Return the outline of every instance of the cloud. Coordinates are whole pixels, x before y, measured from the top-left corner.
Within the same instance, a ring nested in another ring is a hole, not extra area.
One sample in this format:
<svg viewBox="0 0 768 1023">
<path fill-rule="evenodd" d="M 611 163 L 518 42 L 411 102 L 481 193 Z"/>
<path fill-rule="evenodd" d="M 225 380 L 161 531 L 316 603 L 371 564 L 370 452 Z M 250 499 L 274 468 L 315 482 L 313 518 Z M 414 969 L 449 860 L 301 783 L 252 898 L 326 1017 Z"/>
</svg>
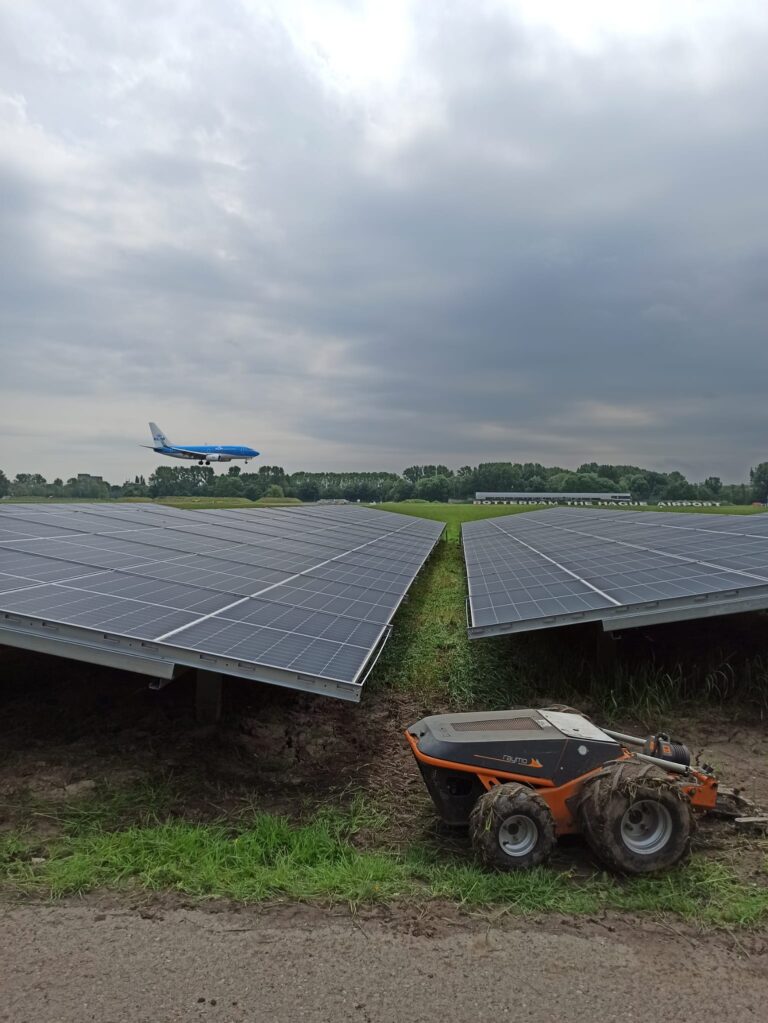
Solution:
<svg viewBox="0 0 768 1023">
<path fill-rule="evenodd" d="M 656 3 L 624 22 L 611 5 L 589 2 L 577 24 L 564 4 L 460 2 L 432 5 L 344 3 L 122 3 L 48 5 L 31 1 L 0 13 L 0 357 L 0 467 L 65 476 L 88 469 L 115 480 L 153 469 L 153 456 L 139 448 L 152 417 L 175 439 L 252 443 L 285 468 L 400 468 L 419 460 L 457 464 L 506 458 L 574 465 L 586 460 L 633 462 L 737 479 L 766 455 L 766 240 L 763 193 L 768 161 L 765 115 L 767 14 L 755 4 L 706 3 L 679 15 Z"/>
</svg>

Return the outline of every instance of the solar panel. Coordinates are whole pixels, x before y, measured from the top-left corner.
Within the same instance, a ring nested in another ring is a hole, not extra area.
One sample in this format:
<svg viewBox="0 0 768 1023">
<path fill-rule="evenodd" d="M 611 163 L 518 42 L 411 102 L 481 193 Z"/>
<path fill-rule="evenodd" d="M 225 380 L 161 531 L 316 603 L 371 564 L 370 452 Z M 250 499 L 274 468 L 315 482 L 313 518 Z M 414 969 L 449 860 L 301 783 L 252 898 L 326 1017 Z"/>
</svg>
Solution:
<svg viewBox="0 0 768 1023">
<path fill-rule="evenodd" d="M 606 630 L 768 608 L 768 516 L 738 516 L 561 508 L 474 521 L 463 525 L 462 537 L 468 580 L 468 632 L 472 638 L 553 627 L 583 621 L 600 621 Z"/>
<path fill-rule="evenodd" d="M 158 505 L 11 505 L 0 507 L 0 642 L 171 677 L 177 665 L 201 668 L 358 701 L 363 683 L 388 636 L 394 614 L 442 532 L 442 523 L 354 506 L 306 507 L 285 509 L 185 511 Z"/>
</svg>

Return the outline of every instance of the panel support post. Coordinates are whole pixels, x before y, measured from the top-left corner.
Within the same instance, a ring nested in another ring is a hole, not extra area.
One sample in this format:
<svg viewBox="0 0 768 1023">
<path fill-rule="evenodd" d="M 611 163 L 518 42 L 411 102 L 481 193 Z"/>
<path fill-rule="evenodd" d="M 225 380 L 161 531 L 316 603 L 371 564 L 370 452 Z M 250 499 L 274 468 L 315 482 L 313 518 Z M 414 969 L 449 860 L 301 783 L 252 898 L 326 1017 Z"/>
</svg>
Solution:
<svg viewBox="0 0 768 1023">
<path fill-rule="evenodd" d="M 210 725 L 217 723 L 221 716 L 222 690 L 222 675 L 218 673 L 197 669 L 195 673 L 195 709 L 196 719 L 199 724 Z"/>
<path fill-rule="evenodd" d="M 618 637 L 611 632 L 604 631 L 600 622 L 595 624 L 594 637 L 595 635 L 595 652 L 597 665 L 600 669 L 613 671 L 616 667 L 617 657 Z"/>
</svg>

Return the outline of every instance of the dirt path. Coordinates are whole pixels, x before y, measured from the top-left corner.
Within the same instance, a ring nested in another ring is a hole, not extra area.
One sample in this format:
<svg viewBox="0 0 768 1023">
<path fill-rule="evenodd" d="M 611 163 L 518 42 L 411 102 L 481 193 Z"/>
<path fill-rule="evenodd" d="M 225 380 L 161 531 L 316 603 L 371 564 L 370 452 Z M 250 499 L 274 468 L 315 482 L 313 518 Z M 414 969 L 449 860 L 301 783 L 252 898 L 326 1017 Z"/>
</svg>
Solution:
<svg viewBox="0 0 768 1023">
<path fill-rule="evenodd" d="M 0 928 L 0 1020 L 15 1023 L 170 1023 L 174 1021 L 276 1021 L 391 1023 L 444 1020 L 456 1023 L 481 1019 L 607 1023 L 640 1018 L 653 1008 L 677 1019 L 715 1018 L 725 1023 L 763 1019 L 768 993 L 768 944 L 756 935 L 703 937 L 684 930 L 638 929 L 621 920 L 601 924 L 548 920 L 505 927 L 453 920 L 356 918 L 298 907 L 275 911 L 145 910 L 81 905 L 5 907 Z"/>
</svg>

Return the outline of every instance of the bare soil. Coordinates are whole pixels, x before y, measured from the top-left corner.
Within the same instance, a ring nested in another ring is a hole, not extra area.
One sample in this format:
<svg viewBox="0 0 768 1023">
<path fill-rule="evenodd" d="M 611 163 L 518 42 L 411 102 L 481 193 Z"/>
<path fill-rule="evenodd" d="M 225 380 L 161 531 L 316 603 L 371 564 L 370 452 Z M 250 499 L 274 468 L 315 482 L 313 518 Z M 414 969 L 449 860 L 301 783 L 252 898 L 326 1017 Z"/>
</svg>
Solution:
<svg viewBox="0 0 768 1023">
<path fill-rule="evenodd" d="M 191 677 L 183 678 L 158 691 L 149 690 L 148 678 L 0 647 L 0 830 L 31 823 L 44 837 L 55 827 L 48 817 L 30 814 L 30 802 L 63 803 L 90 797 L 95 783 L 119 786 L 142 780 L 165 779 L 177 796 L 170 813 L 188 820 L 207 820 L 239 814 L 246 805 L 302 819 L 322 805 L 344 805 L 361 790 L 387 813 L 386 828 L 357 836 L 363 845 L 394 848 L 420 840 L 444 848 L 466 848 L 466 836 L 437 824 L 430 801 L 402 734 L 406 727 L 425 713 L 442 710 L 380 689 L 368 691 L 359 705 L 226 679 L 223 720 L 217 728 L 201 728 L 194 720 Z M 737 787 L 758 804 L 768 808 L 768 723 L 738 718 L 731 707 L 721 710 L 699 710 L 659 723 L 688 744 L 699 757 L 715 766 L 724 786 Z M 744 878 L 764 883 L 765 840 L 736 832 L 732 823 L 708 819 L 698 829 L 695 848 L 732 866 Z M 561 842 L 554 863 L 589 874 L 595 866 L 580 839 Z M 644 734 L 645 726 L 629 720 L 615 723 L 620 729 Z"/>
</svg>

